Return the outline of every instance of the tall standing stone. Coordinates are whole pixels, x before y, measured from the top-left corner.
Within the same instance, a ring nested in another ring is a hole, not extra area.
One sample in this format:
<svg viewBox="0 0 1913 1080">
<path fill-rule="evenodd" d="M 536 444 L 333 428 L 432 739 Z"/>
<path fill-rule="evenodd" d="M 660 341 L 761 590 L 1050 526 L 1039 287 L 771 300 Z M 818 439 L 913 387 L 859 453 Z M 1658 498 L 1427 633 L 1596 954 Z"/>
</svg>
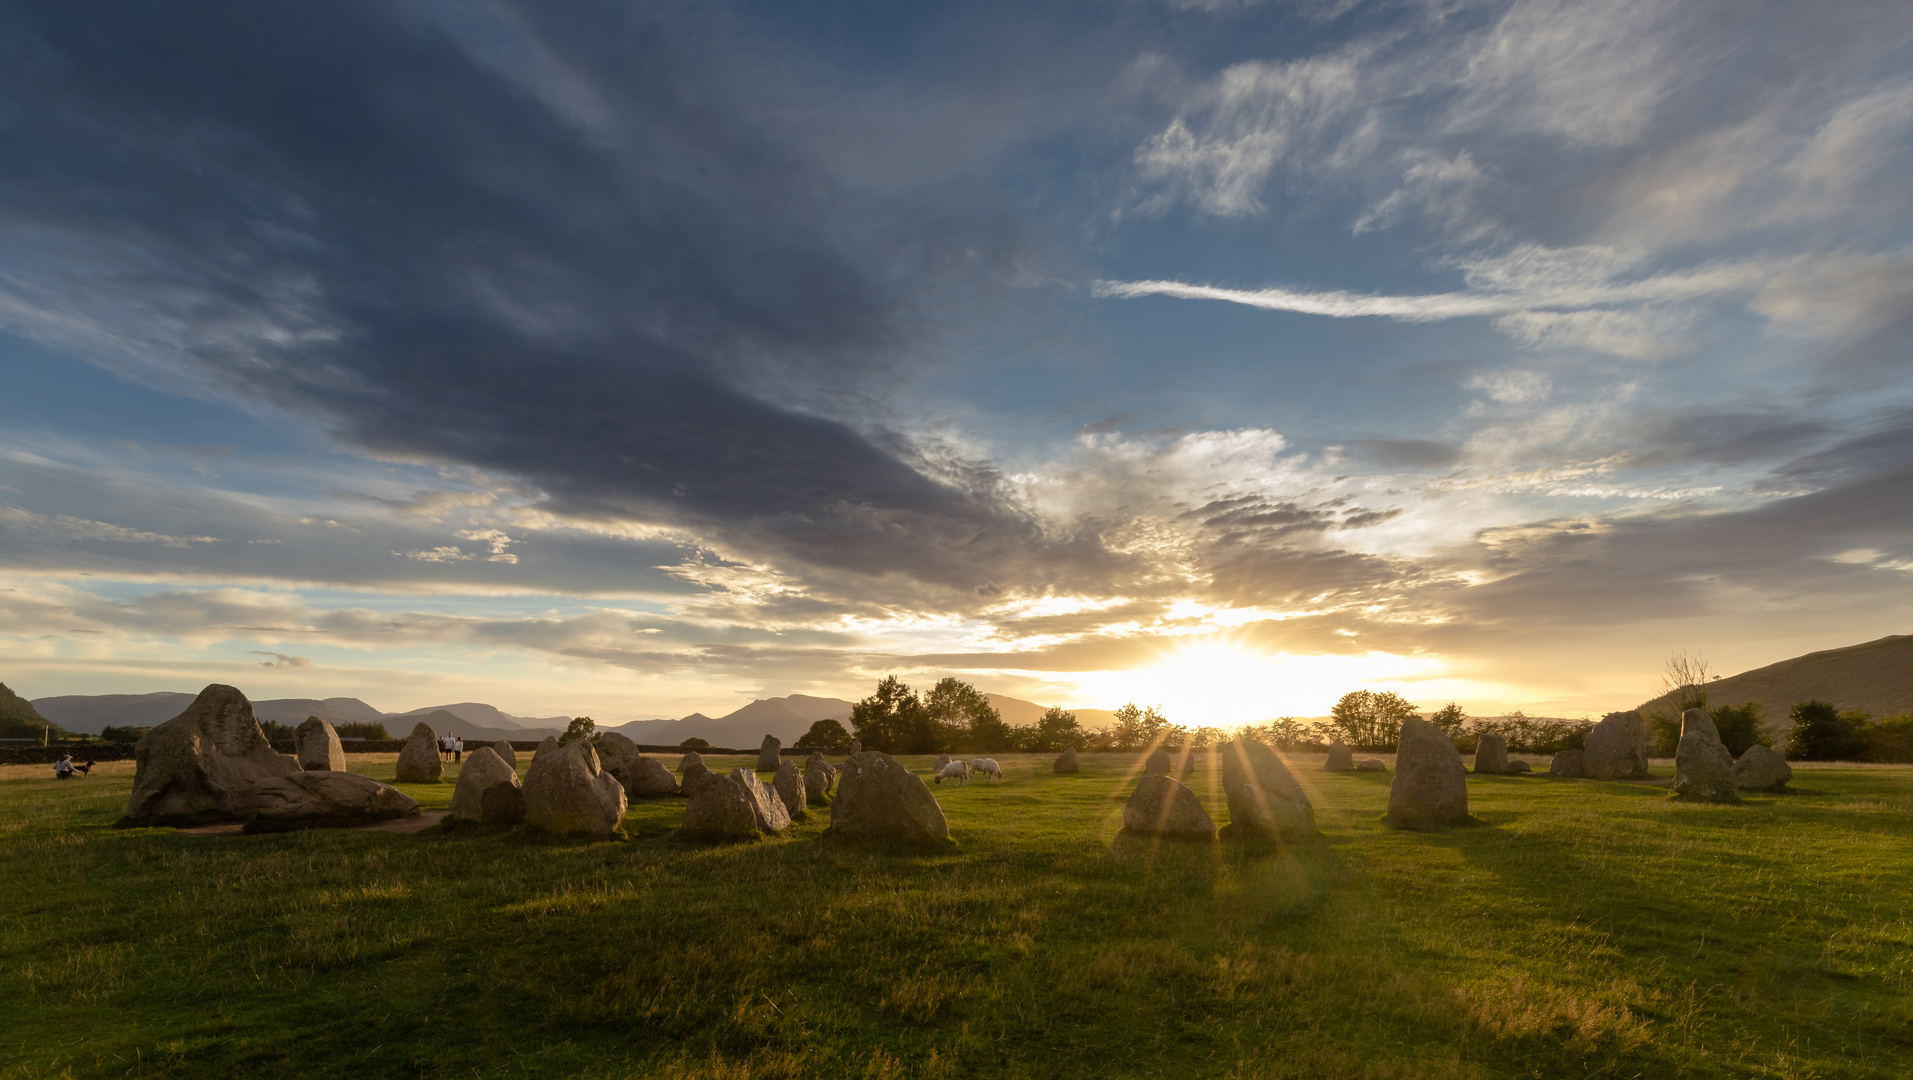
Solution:
<svg viewBox="0 0 1913 1080">
<path fill-rule="evenodd" d="M 1312 802 L 1273 748 L 1257 740 L 1241 739 L 1219 745 L 1224 787 L 1232 827 L 1293 838 L 1315 833 Z"/>
<path fill-rule="evenodd" d="M 557 834 L 579 833 L 608 838 L 620 827 L 628 805 L 624 788 L 616 779 L 603 771 L 596 753 L 589 740 L 579 739 L 567 744 L 542 745 L 523 781 L 523 795 L 526 823 Z"/>
<path fill-rule="evenodd" d="M 1404 720 L 1385 822 L 1394 828 L 1431 830 L 1473 822 L 1467 803 L 1467 771 L 1453 742 L 1433 724 L 1416 716 Z"/>
<path fill-rule="evenodd" d="M 1077 749 L 1073 745 L 1066 748 L 1053 764 L 1053 772 L 1061 774 L 1075 774 L 1080 772 L 1080 768 Z"/>
<path fill-rule="evenodd" d="M 807 802 L 814 805 L 826 805 L 833 780 L 833 769 L 825 760 L 821 753 L 814 753 L 807 759 L 804 775 L 804 782 Z"/>
<path fill-rule="evenodd" d="M 805 781 L 800 775 L 794 761 L 785 758 L 779 765 L 771 786 L 787 811 L 788 817 L 793 820 L 806 818 L 807 793 Z"/>
<path fill-rule="evenodd" d="M 1151 773 L 1141 778 L 1135 791 L 1124 807 L 1123 831 L 1129 834 L 1184 839 L 1213 839 L 1217 832 L 1215 824 L 1193 791 L 1176 779 L 1165 774 Z"/>
<path fill-rule="evenodd" d="M 515 769 L 517 764 L 516 753 L 510 740 L 496 740 L 490 747 L 504 762 Z"/>
<path fill-rule="evenodd" d="M 1325 771 L 1336 772 L 1342 772 L 1353 771 L 1355 767 L 1353 761 L 1351 748 L 1341 740 L 1337 739 L 1330 744 L 1325 765 Z"/>
<path fill-rule="evenodd" d="M 483 820 L 483 797 L 485 790 L 495 784 L 504 783 L 517 786 L 519 781 L 514 768 L 508 764 L 490 747 L 482 747 L 471 752 L 462 765 L 455 787 L 449 817 L 456 819 L 478 822 Z"/>
<path fill-rule="evenodd" d="M 1681 732 L 1682 738 L 1693 732 L 1719 742 L 1720 738 L 1717 726 L 1708 713 L 1704 710 L 1696 708 L 1683 711 Z"/>
<path fill-rule="evenodd" d="M 774 772 L 778 769 L 781 747 L 781 741 L 772 735 L 766 734 L 760 747 L 756 769 L 761 772 Z"/>
<path fill-rule="evenodd" d="M 235 687 L 212 683 L 181 714 L 150 730 L 135 746 L 136 769 L 132 791 L 124 808 L 125 817 L 134 821 L 199 817 L 244 817 L 251 811 L 250 794 L 256 781 L 302 772 L 296 759 L 273 750 L 256 719 L 250 701 Z"/>
<path fill-rule="evenodd" d="M 1738 800 L 1733 757 L 1719 738 L 1717 726 L 1704 710 L 1690 709 L 1683 713 L 1681 737 L 1677 748 L 1674 793 L 1682 798 L 1715 802 L 1733 802 Z"/>
<path fill-rule="evenodd" d="M 769 786 L 763 783 L 754 770 L 740 766 L 727 778 L 742 789 L 751 800 L 753 811 L 758 827 L 765 832 L 779 832 L 790 824 L 791 816 L 777 793 Z"/>
<path fill-rule="evenodd" d="M 831 805 L 831 832 L 854 839 L 924 847 L 945 845 L 949 839 L 948 820 L 924 780 L 879 750 L 855 753 L 843 765 L 838 792 Z"/>
<path fill-rule="evenodd" d="M 1639 711 L 1609 713 L 1589 731 L 1584 744 L 1583 761 L 1586 776 L 1598 779 L 1641 779 L 1649 776 L 1645 727 Z"/>
<path fill-rule="evenodd" d="M 1508 772 L 1508 758 L 1505 738 L 1496 734 L 1483 732 L 1477 736 L 1477 746 L 1473 771 L 1478 774 L 1504 774 Z"/>
<path fill-rule="evenodd" d="M 427 724 L 419 721 L 402 747 L 397 760 L 395 776 L 398 783 L 431 783 L 440 781 L 443 771 L 443 764 L 437 744 L 437 736 Z"/>
<path fill-rule="evenodd" d="M 314 716 L 301 723 L 294 731 L 295 756 L 304 771 L 346 771 L 346 761 L 342 743 L 333 726 L 321 718 Z"/>
<path fill-rule="evenodd" d="M 1780 753 L 1762 744 L 1756 743 L 1747 749 L 1734 764 L 1734 775 L 1736 786 L 1743 789 L 1772 790 L 1783 790 L 1792 777 L 1791 766 Z"/>
</svg>

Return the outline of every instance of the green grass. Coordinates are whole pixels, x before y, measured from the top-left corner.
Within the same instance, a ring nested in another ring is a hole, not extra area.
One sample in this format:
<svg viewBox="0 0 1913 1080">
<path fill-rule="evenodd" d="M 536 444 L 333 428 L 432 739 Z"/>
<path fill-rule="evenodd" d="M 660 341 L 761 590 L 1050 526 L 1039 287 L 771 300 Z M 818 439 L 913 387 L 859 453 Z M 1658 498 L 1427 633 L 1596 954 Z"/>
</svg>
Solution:
<svg viewBox="0 0 1913 1080">
<path fill-rule="evenodd" d="M 1792 795 L 1753 795 L 1740 807 L 1678 804 L 1652 786 L 1471 776 L 1471 806 L 1485 827 L 1421 835 L 1381 827 L 1389 777 L 1297 769 L 1317 801 L 1322 840 L 1279 851 L 1139 841 L 1117 835 L 1129 760 L 1085 754 L 1083 775 L 1055 777 L 1041 758 L 1005 759 L 1007 783 L 938 790 L 958 845 L 932 857 L 874 853 L 825 837 L 827 811 L 760 843 L 705 848 L 674 839 L 680 800 L 635 804 L 625 842 L 562 841 L 522 829 L 405 835 L 360 831 L 224 837 L 111 828 L 130 783 L 130 765 L 64 784 L 12 767 L 0 774 L 0 1076 L 1123 1077 L 1902 1077 L 1913 1067 L 1913 768 L 1800 766 Z M 1221 818 L 1213 771 L 1202 767 L 1189 782 Z M 428 807 L 449 804 L 450 782 L 407 788 Z M 354 768 L 390 779 L 390 757 Z"/>
</svg>

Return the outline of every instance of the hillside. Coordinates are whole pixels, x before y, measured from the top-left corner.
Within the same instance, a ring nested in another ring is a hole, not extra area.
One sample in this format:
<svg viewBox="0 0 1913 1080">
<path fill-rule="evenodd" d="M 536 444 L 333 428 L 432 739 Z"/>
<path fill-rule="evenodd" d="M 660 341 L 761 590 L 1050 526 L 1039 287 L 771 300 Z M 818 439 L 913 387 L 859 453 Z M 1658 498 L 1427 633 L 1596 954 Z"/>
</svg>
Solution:
<svg viewBox="0 0 1913 1080">
<path fill-rule="evenodd" d="M 38 737 L 42 731 L 51 728 L 53 736 L 57 737 L 65 732 L 38 711 L 30 701 L 20 697 L 4 684 L 0 684 L 0 737 L 15 738 Z"/>
<path fill-rule="evenodd" d="M 1913 635 L 1895 635 L 1856 645 L 1811 653 L 1713 681 L 1707 686 L 1709 705 L 1737 705 L 1753 701 L 1763 706 L 1768 724 L 1785 726 L 1791 705 L 1811 698 L 1827 701 L 1843 709 L 1860 709 L 1879 717 L 1913 710 Z M 1657 711 L 1670 707 L 1670 695 L 1663 695 L 1641 705 L 1644 711 Z"/>
</svg>

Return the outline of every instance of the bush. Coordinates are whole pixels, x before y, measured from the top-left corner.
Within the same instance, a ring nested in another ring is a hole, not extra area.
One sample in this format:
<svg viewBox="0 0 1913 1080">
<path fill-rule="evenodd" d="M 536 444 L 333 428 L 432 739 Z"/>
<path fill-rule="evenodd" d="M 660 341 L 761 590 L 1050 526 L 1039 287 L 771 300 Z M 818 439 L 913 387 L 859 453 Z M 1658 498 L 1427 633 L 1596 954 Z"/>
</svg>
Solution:
<svg viewBox="0 0 1913 1080">
<path fill-rule="evenodd" d="M 711 744 L 705 739 L 698 737 L 690 737 L 679 744 L 679 748 L 689 750 L 698 750 L 711 748 Z"/>
<path fill-rule="evenodd" d="M 103 740 L 117 744 L 133 744 L 153 729 L 149 726 L 143 727 L 132 726 L 126 727 L 115 727 L 109 725 L 103 729 L 100 736 Z"/>
<path fill-rule="evenodd" d="M 1710 710 L 1710 716 L 1718 729 L 1722 743 L 1737 758 L 1754 744 L 1772 746 L 1771 737 L 1761 731 L 1760 724 L 1764 711 L 1758 703 L 1749 702 L 1739 706 L 1720 706 Z"/>
<path fill-rule="evenodd" d="M 1472 735 L 1478 738 L 1480 733 L 1492 733 L 1504 738 L 1510 751 L 1523 753 L 1552 754 L 1568 749 L 1582 749 L 1593 722 L 1589 720 L 1562 720 L 1529 718 L 1520 710 L 1497 720 L 1476 719 L 1472 721 Z"/>
<path fill-rule="evenodd" d="M 1813 700 L 1795 704 L 1789 712 L 1792 725 L 1786 747 L 1786 756 L 1791 759 L 1812 761 L 1839 760 L 1857 761 L 1866 759 L 1869 748 L 1865 730 L 1868 716 L 1858 712 L 1839 712 L 1831 703 Z"/>
<path fill-rule="evenodd" d="M 850 737 L 848 732 L 839 721 L 829 718 L 817 720 L 794 744 L 794 748 L 800 750 L 819 750 L 848 744 Z"/>
<path fill-rule="evenodd" d="M 1864 731 L 1868 746 L 1867 760 L 1876 762 L 1897 763 L 1913 763 L 1913 713 L 1902 713 L 1866 727 Z"/>
<path fill-rule="evenodd" d="M 567 744 L 580 739 L 591 741 L 595 734 L 595 723 L 591 717 L 576 717 L 569 722 L 565 731 L 560 738 L 560 744 Z"/>
</svg>

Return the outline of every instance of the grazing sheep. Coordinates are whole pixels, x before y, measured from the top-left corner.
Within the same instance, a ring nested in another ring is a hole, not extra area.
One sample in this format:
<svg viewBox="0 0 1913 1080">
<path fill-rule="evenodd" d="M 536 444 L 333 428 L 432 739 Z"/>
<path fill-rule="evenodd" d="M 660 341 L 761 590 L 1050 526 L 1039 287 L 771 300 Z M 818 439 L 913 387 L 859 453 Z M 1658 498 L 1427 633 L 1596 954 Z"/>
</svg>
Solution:
<svg viewBox="0 0 1913 1080">
<path fill-rule="evenodd" d="M 1000 767 L 996 760 L 991 758 L 975 759 L 969 763 L 971 772 L 981 777 L 998 781 L 1002 781 L 1002 775 Z"/>
<path fill-rule="evenodd" d="M 939 772 L 935 778 L 934 782 L 940 785 L 941 781 L 946 778 L 954 779 L 961 785 L 967 785 L 969 768 L 966 762 L 958 760 L 949 762 Z"/>
</svg>

